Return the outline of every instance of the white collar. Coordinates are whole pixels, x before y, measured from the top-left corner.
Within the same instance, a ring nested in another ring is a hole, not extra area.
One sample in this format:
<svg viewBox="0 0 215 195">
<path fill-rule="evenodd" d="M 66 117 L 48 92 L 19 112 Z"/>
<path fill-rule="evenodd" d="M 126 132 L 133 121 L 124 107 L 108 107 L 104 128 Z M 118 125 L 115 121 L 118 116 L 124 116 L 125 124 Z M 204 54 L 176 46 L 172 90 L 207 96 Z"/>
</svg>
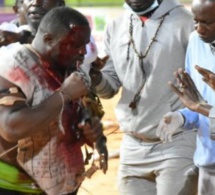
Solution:
<svg viewBox="0 0 215 195">
<path fill-rule="evenodd" d="M 136 12 L 132 10 L 130 6 L 125 2 L 123 5 L 124 8 L 133 12 L 140 16 L 143 15 L 156 8 L 160 5 L 159 4 L 157 0 L 154 0 L 154 3 L 146 10 L 140 12 Z"/>
</svg>

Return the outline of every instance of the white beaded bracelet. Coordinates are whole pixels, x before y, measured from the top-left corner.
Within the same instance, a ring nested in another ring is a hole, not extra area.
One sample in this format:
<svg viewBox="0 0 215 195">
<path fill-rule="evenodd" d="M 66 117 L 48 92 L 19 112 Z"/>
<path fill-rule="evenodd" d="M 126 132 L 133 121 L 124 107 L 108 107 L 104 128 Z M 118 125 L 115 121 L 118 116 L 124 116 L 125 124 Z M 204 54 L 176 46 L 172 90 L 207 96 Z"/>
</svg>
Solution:
<svg viewBox="0 0 215 195">
<path fill-rule="evenodd" d="M 62 106 L 60 112 L 58 116 L 58 126 L 60 130 L 63 134 L 65 134 L 65 130 L 62 123 L 63 114 L 65 103 L 64 97 L 63 96 L 63 92 L 59 90 L 60 91 L 58 91 L 62 101 Z"/>
</svg>

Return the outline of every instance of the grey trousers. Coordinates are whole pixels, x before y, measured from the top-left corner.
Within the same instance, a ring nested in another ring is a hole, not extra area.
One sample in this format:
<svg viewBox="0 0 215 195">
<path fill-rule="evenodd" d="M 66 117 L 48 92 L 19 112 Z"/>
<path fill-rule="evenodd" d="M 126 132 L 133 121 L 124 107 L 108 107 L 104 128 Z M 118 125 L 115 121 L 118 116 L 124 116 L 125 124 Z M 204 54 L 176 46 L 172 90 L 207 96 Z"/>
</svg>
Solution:
<svg viewBox="0 0 215 195">
<path fill-rule="evenodd" d="M 199 180 L 198 191 L 198 195 L 215 195 L 215 165 L 214 167 L 210 169 L 212 170 L 208 169 L 199 168 Z"/>
<path fill-rule="evenodd" d="M 197 174 L 192 176 L 190 181 L 190 176 L 186 174 L 189 169 L 194 167 L 193 160 L 193 154 L 195 149 L 196 137 L 196 132 L 193 131 L 189 132 L 185 132 L 174 137 L 172 142 L 168 143 L 163 143 L 149 144 L 128 135 L 125 135 L 121 145 L 120 158 L 120 163 L 118 175 L 118 181 L 119 191 L 121 195 L 196 195 L 197 189 Z"/>
</svg>

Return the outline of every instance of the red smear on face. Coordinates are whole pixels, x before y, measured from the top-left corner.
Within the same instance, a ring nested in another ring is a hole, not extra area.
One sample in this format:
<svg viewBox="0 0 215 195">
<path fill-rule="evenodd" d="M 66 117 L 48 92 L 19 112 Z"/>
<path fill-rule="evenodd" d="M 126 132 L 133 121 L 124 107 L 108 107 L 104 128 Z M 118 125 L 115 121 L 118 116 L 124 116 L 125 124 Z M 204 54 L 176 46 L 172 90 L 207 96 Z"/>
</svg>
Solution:
<svg viewBox="0 0 215 195">
<path fill-rule="evenodd" d="M 89 41 L 90 37 L 90 30 L 89 26 L 72 26 L 70 31 L 67 36 L 66 36 L 61 40 L 59 44 L 57 44 L 55 49 L 59 50 L 58 51 L 57 61 L 60 63 L 57 63 L 61 66 L 67 67 L 72 65 L 76 65 L 77 61 L 83 62 L 84 58 L 84 56 L 86 53 L 86 45 Z"/>
</svg>

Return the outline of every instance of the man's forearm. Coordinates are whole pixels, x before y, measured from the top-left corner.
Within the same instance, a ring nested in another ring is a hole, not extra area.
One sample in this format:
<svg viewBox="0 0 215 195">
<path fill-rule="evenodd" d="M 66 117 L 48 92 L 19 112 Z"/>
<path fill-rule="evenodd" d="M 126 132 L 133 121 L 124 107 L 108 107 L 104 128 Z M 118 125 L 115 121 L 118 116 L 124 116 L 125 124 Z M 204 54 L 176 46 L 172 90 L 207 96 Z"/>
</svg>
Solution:
<svg viewBox="0 0 215 195">
<path fill-rule="evenodd" d="M 15 109 L 11 109 L 7 111 L 1 112 L 1 135 L 7 140 L 13 142 L 17 141 L 20 139 L 34 135 L 34 134 L 47 128 L 51 121 L 53 121 L 59 114 L 61 110 L 63 105 L 63 101 L 67 102 L 67 96 L 65 95 L 64 94 L 61 98 L 60 92 L 54 92 L 50 97 L 40 104 L 34 107 L 22 107 Z M 62 97 L 66 99 L 63 100 Z"/>
<path fill-rule="evenodd" d="M 182 115 L 184 118 L 184 123 L 183 127 L 187 129 L 192 129 L 197 127 L 199 113 L 198 113 L 187 108 L 182 108 L 184 109 L 180 109 L 179 111 Z"/>
<path fill-rule="evenodd" d="M 204 103 L 198 103 L 196 110 L 196 112 L 197 112 L 204 115 L 208 117 L 211 109 L 212 107 L 212 106 L 208 104 L 203 102 Z"/>
</svg>

